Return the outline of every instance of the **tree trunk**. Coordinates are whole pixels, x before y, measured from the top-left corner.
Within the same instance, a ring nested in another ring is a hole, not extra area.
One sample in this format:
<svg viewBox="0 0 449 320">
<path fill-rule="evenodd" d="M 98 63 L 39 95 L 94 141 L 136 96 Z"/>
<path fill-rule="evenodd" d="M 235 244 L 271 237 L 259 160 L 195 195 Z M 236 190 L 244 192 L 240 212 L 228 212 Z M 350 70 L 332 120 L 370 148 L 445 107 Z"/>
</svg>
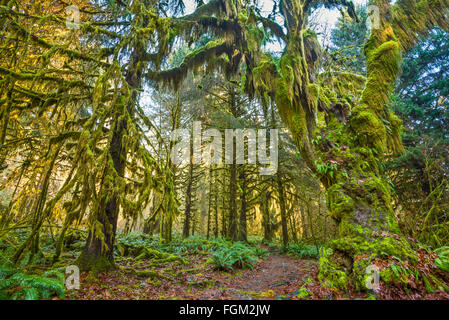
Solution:
<svg viewBox="0 0 449 320">
<path fill-rule="evenodd" d="M 287 248 L 288 244 L 288 235 L 286 206 L 285 203 L 285 197 L 283 184 L 280 177 L 278 175 L 277 178 L 277 182 L 279 198 L 280 211 L 281 215 L 282 236 L 283 244 L 283 249 Z"/>
<path fill-rule="evenodd" d="M 173 224 L 174 212 L 173 208 L 166 207 L 163 213 L 166 217 L 165 221 L 164 234 L 163 238 L 165 243 L 168 243 L 172 241 L 172 228 Z M 180 122 L 181 111 L 180 92 L 178 88 L 176 95 L 176 104 L 174 108 L 171 113 L 171 122 L 172 120 L 171 132 L 173 132 L 179 128 Z M 171 158 L 171 154 L 175 143 L 172 139 L 169 144 L 169 148 L 167 156 L 167 160 L 171 175 L 171 183 L 176 186 L 176 167 Z M 166 193 L 169 192 L 169 188 L 166 185 Z M 166 205 L 169 206 L 170 204 Z"/>
<path fill-rule="evenodd" d="M 218 191 L 217 186 L 215 186 L 215 190 L 214 194 L 215 198 L 214 206 L 215 218 L 215 223 L 214 234 L 215 238 L 218 238 L 219 231 L 218 228 L 219 228 L 218 221 Z"/>
<path fill-rule="evenodd" d="M 211 207 L 212 193 L 212 169 L 210 166 L 209 173 L 209 190 L 208 201 L 208 205 L 207 224 L 207 239 L 209 239 L 210 233 L 211 215 L 211 211 L 212 205 Z"/>
<path fill-rule="evenodd" d="M 106 271 L 116 268 L 113 253 L 118 216 L 119 212 L 118 197 L 115 187 L 110 178 L 115 173 L 120 177 L 124 177 L 126 158 L 126 151 L 122 142 L 122 137 L 125 133 L 127 129 L 127 117 L 120 117 L 117 112 L 111 141 L 109 145 L 109 154 L 113 164 L 112 168 L 108 162 L 105 168 L 101 182 L 100 193 L 101 197 L 94 220 L 91 224 L 86 244 L 76 263 L 79 267 L 81 271 L 91 271 L 95 274 L 99 272 Z"/>
<path fill-rule="evenodd" d="M 296 224 L 294 217 L 294 212 L 291 210 L 288 214 L 290 225 L 291 230 L 294 243 L 298 243 L 297 233 L 295 224 Z"/>
<path fill-rule="evenodd" d="M 108 146 L 109 156 L 112 163 L 108 160 L 104 169 L 101 181 L 99 194 L 100 198 L 90 222 L 90 228 L 86 244 L 76 262 L 81 271 L 91 271 L 95 274 L 99 272 L 106 271 L 116 268 L 113 253 L 119 210 L 119 195 L 117 190 L 118 180 L 125 178 L 125 173 L 127 154 L 127 145 L 123 143 L 123 136 L 128 133 L 128 121 L 132 116 L 134 112 L 134 106 L 137 102 L 139 89 L 142 87 L 142 75 L 145 65 L 141 62 L 141 58 L 146 52 L 145 43 L 139 42 L 134 47 L 130 56 L 130 63 L 125 76 L 126 82 L 131 93 L 128 97 L 123 92 L 125 104 L 121 104 L 121 100 L 114 106 L 115 110 L 113 119 L 112 136 Z M 144 24 L 148 24 L 148 19 L 145 20 Z"/>
<path fill-rule="evenodd" d="M 247 242 L 247 215 L 246 210 L 247 212 L 246 191 L 247 193 L 246 186 L 246 182 L 247 184 L 245 173 L 245 168 L 241 167 L 240 179 L 242 191 L 241 198 L 241 204 L 240 221 L 240 225 L 239 240 Z"/>
<path fill-rule="evenodd" d="M 225 202 L 225 182 L 224 180 L 222 187 L 223 185 L 222 198 L 222 205 L 221 209 L 222 217 L 222 237 L 226 237 L 227 235 L 227 226 L 226 221 L 227 221 L 226 217 Z"/>
<path fill-rule="evenodd" d="M 191 138 L 190 145 L 190 156 L 189 167 L 188 178 L 186 194 L 186 201 L 185 210 L 184 217 L 185 215 L 183 230 L 183 237 L 186 238 L 189 236 L 190 228 L 191 217 L 192 195 L 193 173 L 193 142 Z"/>
<path fill-rule="evenodd" d="M 12 258 L 13 263 L 18 263 L 20 258 L 25 250 L 27 248 L 31 249 L 31 255 L 29 261 L 30 261 L 34 254 L 38 253 L 39 249 L 39 232 L 42 225 L 47 216 L 50 212 L 47 210 L 44 211 L 46 197 L 47 197 L 50 180 L 57 157 L 58 157 L 62 147 L 62 143 L 59 143 L 56 147 L 51 157 L 48 161 L 48 166 L 43 168 L 46 168 L 46 172 L 43 178 L 41 190 L 38 200 L 35 206 L 33 221 L 33 227 L 30 234 L 27 238 L 19 247 L 15 252 Z M 49 148 L 49 152 L 51 151 L 52 145 L 50 144 Z"/>
<path fill-rule="evenodd" d="M 304 211 L 304 207 L 302 206 L 300 207 L 301 217 L 302 231 L 303 235 L 303 239 L 307 239 L 309 238 L 308 227 L 306 220 Z"/>
<path fill-rule="evenodd" d="M 264 190 L 261 198 L 262 216 L 262 223 L 264 231 L 264 242 L 271 242 L 272 238 L 272 228 L 269 204 L 270 206 L 270 192 Z"/>
<path fill-rule="evenodd" d="M 237 168 L 235 163 L 229 164 L 230 168 L 229 193 L 229 231 L 229 237 L 234 241 L 236 241 L 238 237 L 237 230 L 237 222 L 236 193 L 236 187 L 237 179 L 236 174 Z M 235 142 L 234 144 L 234 154 L 235 152 Z"/>
</svg>

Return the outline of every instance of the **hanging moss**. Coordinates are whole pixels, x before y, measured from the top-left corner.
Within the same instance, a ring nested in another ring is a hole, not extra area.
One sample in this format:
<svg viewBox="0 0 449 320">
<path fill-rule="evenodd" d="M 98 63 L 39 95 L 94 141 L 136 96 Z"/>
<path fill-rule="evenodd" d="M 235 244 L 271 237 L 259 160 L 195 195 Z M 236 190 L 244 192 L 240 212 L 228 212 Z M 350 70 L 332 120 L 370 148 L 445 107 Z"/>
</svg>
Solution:
<svg viewBox="0 0 449 320">
<path fill-rule="evenodd" d="M 204 46 L 192 52 L 186 56 L 179 67 L 157 72 L 150 71 L 146 75 L 148 79 L 153 81 L 156 83 L 162 83 L 170 86 L 175 90 L 177 90 L 186 77 L 189 71 L 195 71 L 206 62 L 210 64 L 214 63 L 214 60 L 223 54 L 227 54 L 231 60 L 231 49 L 227 44 L 223 43 L 210 42 Z"/>
</svg>

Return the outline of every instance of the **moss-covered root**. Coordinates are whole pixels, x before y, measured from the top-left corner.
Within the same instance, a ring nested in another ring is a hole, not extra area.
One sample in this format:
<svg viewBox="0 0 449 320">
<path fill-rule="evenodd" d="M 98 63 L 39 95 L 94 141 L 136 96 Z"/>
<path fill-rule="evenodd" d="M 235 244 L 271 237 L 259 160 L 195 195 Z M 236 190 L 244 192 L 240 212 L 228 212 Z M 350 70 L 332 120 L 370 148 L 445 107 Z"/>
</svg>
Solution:
<svg viewBox="0 0 449 320">
<path fill-rule="evenodd" d="M 152 259 L 156 262 L 161 263 L 165 263 L 178 261 L 183 264 L 187 265 L 189 262 L 188 260 L 179 256 L 168 253 L 162 252 L 152 248 L 142 246 L 137 250 L 138 254 L 135 259 L 137 260 Z"/>
<path fill-rule="evenodd" d="M 343 290 L 347 290 L 350 286 L 359 291 L 366 291 L 373 288 L 367 287 L 367 283 L 371 283 L 369 277 L 373 277 L 372 270 L 377 267 L 374 261 L 390 257 L 394 257 L 415 266 L 418 260 L 416 252 L 408 242 L 398 235 L 382 231 L 370 231 L 370 233 L 360 234 L 356 236 L 349 237 L 345 237 L 330 242 L 326 248 L 322 250 L 320 257 L 320 266 L 319 279 L 325 287 Z"/>
<path fill-rule="evenodd" d="M 154 270 L 148 270 L 150 269 L 143 270 L 139 270 L 129 267 L 125 267 L 121 269 L 124 271 L 124 272 L 134 274 L 138 276 L 143 278 L 154 279 L 165 279 L 170 280 L 171 278 L 162 274 L 161 274 Z"/>
<path fill-rule="evenodd" d="M 118 267 L 114 260 L 112 255 L 108 255 L 94 254 L 90 253 L 85 249 L 84 249 L 74 264 L 79 267 L 80 271 L 91 271 L 93 275 L 97 275 L 98 273 L 105 272 L 117 269 Z"/>
</svg>

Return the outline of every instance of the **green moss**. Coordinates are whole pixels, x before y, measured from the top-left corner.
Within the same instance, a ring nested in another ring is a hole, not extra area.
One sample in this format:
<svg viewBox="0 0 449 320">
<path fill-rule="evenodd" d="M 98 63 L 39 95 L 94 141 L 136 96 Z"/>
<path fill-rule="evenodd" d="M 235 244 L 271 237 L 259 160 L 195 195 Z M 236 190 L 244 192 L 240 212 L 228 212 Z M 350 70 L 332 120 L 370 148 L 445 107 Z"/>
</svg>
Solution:
<svg viewBox="0 0 449 320">
<path fill-rule="evenodd" d="M 307 87 L 309 102 L 312 106 L 316 114 L 317 112 L 318 114 L 317 109 L 320 96 L 320 87 L 316 84 L 309 84 Z"/>
<path fill-rule="evenodd" d="M 283 86 L 282 95 L 285 95 L 289 102 L 293 101 L 294 91 L 293 93 L 294 87 L 294 83 L 295 79 L 294 68 L 296 64 L 294 57 L 290 54 L 283 54 L 280 60 L 281 77 L 283 81 L 282 86 Z"/>
<path fill-rule="evenodd" d="M 355 256 L 352 271 L 353 284 L 354 283 L 357 291 L 364 291 L 367 289 L 366 286 L 367 281 L 372 274 L 366 272 L 367 268 L 371 265 L 374 257 L 371 255 L 363 255 L 359 256 Z"/>
<path fill-rule="evenodd" d="M 323 250 L 319 260 L 320 270 L 318 277 L 318 279 L 324 287 L 329 288 L 337 289 L 347 291 L 350 280 L 347 274 L 346 270 L 342 269 L 338 264 L 332 261 L 334 253 L 331 253 L 325 250 Z"/>
<path fill-rule="evenodd" d="M 383 153 L 386 148 L 386 130 L 384 125 L 380 118 L 376 114 L 375 112 L 363 106 L 357 106 L 353 111 L 350 120 L 350 124 L 351 128 L 354 133 L 354 137 L 358 145 L 366 146 L 366 147 L 375 149 L 379 153 Z"/>
<path fill-rule="evenodd" d="M 359 228 L 357 231 L 361 235 L 352 237 L 346 237 L 332 241 L 328 245 L 326 250 L 323 250 L 320 259 L 320 270 L 319 279 L 326 286 L 343 290 L 347 290 L 347 281 L 353 283 L 356 289 L 362 291 L 367 290 L 366 285 L 366 281 L 370 275 L 366 271 L 368 266 L 372 264 L 373 260 L 377 258 L 392 256 L 408 261 L 412 264 L 417 264 L 417 257 L 416 253 L 404 239 L 396 236 L 377 235 L 369 238 L 371 231 L 365 230 L 364 231 Z M 380 271 L 380 279 L 386 283 L 395 282 L 400 282 L 407 283 L 407 277 L 402 274 L 399 267 L 395 272 L 389 267 Z"/>
<path fill-rule="evenodd" d="M 338 221 L 340 221 L 344 214 L 350 214 L 354 209 L 354 200 L 346 194 L 343 188 L 343 183 L 341 183 L 332 185 L 326 192 L 327 197 L 327 201 L 329 213 L 332 217 Z"/>
<path fill-rule="evenodd" d="M 96 277 L 98 273 L 109 271 L 117 269 L 117 266 L 113 260 L 113 259 L 103 255 L 99 256 L 95 256 L 87 254 L 83 251 L 78 258 L 75 263 L 81 271 L 91 271 L 92 275 Z"/>
<path fill-rule="evenodd" d="M 165 276 L 161 274 L 160 275 L 157 271 L 151 270 L 135 270 L 135 274 L 136 274 L 140 277 L 142 277 L 152 279 L 156 279 L 160 278 L 164 279 L 168 279 L 170 278 Z"/>
<path fill-rule="evenodd" d="M 384 282 L 387 283 L 391 283 L 397 280 L 397 278 L 393 271 L 390 267 L 387 267 L 379 272 L 380 279 Z"/>
</svg>

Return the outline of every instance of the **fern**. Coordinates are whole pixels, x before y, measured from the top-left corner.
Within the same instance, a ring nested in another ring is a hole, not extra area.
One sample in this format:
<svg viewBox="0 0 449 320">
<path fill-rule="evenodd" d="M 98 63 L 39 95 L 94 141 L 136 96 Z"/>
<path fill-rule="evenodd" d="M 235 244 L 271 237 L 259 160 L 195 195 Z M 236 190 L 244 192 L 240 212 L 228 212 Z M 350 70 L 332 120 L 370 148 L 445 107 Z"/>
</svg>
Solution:
<svg viewBox="0 0 449 320">
<path fill-rule="evenodd" d="M 227 270 L 232 270 L 237 267 L 237 268 L 252 269 L 255 262 L 257 262 L 259 258 L 263 257 L 268 253 L 264 250 L 259 247 L 252 247 L 245 243 L 241 242 L 237 242 L 233 243 L 224 239 L 220 239 L 215 242 L 213 249 L 214 251 L 208 261 L 214 265 L 218 269 Z"/>
<path fill-rule="evenodd" d="M 435 265 L 442 270 L 449 272 L 449 246 L 444 246 L 435 250 L 435 252 L 439 255 L 438 258 L 435 259 Z"/>
<path fill-rule="evenodd" d="M 16 300 L 23 299 L 28 300 L 47 299 L 56 294 L 60 298 L 64 297 L 65 293 L 64 282 L 64 275 L 56 271 L 50 271 L 45 273 L 41 276 L 37 275 L 28 275 L 4 266 L 0 266 L 0 299 L 7 299 Z M 55 276 L 58 278 L 52 278 L 49 276 Z"/>
<path fill-rule="evenodd" d="M 306 244 L 302 243 L 297 243 L 299 244 L 292 244 L 288 246 L 287 252 L 291 255 L 295 256 L 299 258 L 319 258 L 319 252 L 320 246 Z"/>
</svg>

